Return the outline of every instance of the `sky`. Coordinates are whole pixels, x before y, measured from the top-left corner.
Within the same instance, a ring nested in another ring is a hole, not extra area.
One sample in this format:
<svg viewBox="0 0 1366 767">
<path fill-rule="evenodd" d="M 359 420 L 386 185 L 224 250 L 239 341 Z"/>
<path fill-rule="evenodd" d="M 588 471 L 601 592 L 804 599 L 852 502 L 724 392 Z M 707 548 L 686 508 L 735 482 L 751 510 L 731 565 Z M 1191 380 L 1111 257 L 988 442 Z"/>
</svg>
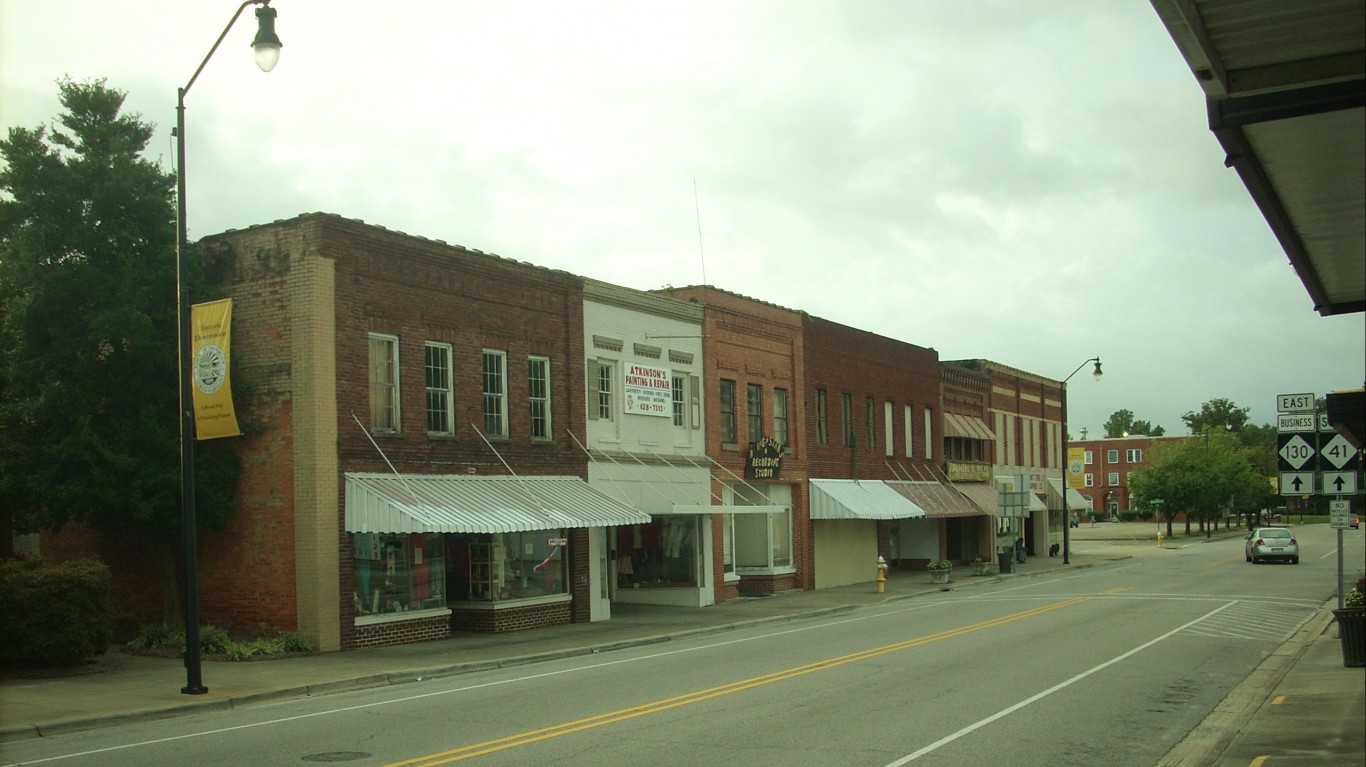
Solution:
<svg viewBox="0 0 1366 767">
<path fill-rule="evenodd" d="M 1248 408 L 1252 423 L 1276 423 L 1276 395 L 1360 387 L 1366 379 L 1366 314 L 1322 318 L 1207 126 L 1202 91 L 1149 3 L 1140 0 L 911 2 L 907 0 L 767 0 L 674 2 L 273 0 L 283 52 L 274 72 L 257 70 L 249 47 L 257 27 L 249 6 L 186 94 L 187 216 L 191 239 L 319 211 L 641 290 L 704 283 L 937 351 L 942 360 L 985 358 L 1058 381 L 1068 377 L 1069 431 L 1096 433 L 1121 408 L 1174 434 L 1186 433 L 1181 416 L 1218 397 Z M 176 90 L 186 85 L 238 7 L 232 0 L 0 0 L 0 129 L 52 124 L 60 111 L 56 81 L 102 79 L 127 93 L 125 109 L 158 127 L 147 154 L 173 169 Z M 1093 356 L 1103 362 L 1102 382 L 1089 375 Z"/>
</svg>

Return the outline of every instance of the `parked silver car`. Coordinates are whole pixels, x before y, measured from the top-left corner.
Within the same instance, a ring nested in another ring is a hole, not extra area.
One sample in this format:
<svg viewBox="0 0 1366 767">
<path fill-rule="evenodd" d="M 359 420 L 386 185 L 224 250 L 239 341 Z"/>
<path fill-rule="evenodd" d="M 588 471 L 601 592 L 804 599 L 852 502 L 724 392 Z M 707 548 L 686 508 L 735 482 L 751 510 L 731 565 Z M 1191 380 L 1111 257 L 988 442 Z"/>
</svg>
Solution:
<svg viewBox="0 0 1366 767">
<path fill-rule="evenodd" d="M 1265 560 L 1280 560 L 1298 564 L 1299 560 L 1299 553 L 1297 540 L 1288 528 L 1280 527 L 1261 527 L 1253 530 L 1247 537 L 1245 543 L 1245 556 L 1247 561 L 1255 564 Z"/>
</svg>

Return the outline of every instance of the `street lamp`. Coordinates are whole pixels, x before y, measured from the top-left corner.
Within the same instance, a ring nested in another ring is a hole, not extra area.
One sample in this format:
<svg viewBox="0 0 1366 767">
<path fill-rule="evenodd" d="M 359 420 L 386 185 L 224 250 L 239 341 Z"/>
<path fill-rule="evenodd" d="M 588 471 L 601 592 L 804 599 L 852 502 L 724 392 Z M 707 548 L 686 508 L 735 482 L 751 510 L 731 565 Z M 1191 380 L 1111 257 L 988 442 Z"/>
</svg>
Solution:
<svg viewBox="0 0 1366 767">
<path fill-rule="evenodd" d="M 197 570 L 197 532 L 194 473 L 194 451 L 195 431 L 191 382 L 191 358 L 190 299 L 187 285 L 184 252 L 187 243 L 185 151 L 185 96 L 240 15 L 250 5 L 262 6 L 255 10 L 259 30 L 252 44 L 258 68 L 270 72 L 278 61 L 281 44 L 274 30 L 275 10 L 269 6 L 270 0 L 246 0 L 239 7 L 185 86 L 178 89 L 176 135 L 177 141 L 177 218 L 178 232 L 175 251 L 178 302 L 179 356 L 178 360 L 181 463 L 182 529 L 185 566 L 185 659 L 187 682 L 180 692 L 187 694 L 203 694 L 208 692 L 201 679 Z"/>
<path fill-rule="evenodd" d="M 1088 363 L 1094 363 L 1093 374 L 1095 380 L 1099 382 L 1103 375 L 1100 358 L 1096 357 L 1084 361 L 1062 381 L 1061 404 L 1061 421 L 1060 428 L 1065 448 L 1067 440 L 1066 424 L 1066 383 Z M 1064 468 L 1061 485 L 1063 536 L 1063 564 L 1070 564 L 1070 515 L 1067 496 L 1068 484 L 1068 471 Z M 1066 450 L 1064 450 L 1063 461 L 1066 466 Z"/>
</svg>

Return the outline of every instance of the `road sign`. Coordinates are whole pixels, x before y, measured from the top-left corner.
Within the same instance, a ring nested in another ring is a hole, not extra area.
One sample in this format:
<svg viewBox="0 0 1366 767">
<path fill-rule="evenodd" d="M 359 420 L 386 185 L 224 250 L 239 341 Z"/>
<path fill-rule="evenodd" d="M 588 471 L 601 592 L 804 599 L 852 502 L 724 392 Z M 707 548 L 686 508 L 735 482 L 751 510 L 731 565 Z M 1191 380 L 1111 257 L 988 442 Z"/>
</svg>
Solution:
<svg viewBox="0 0 1366 767">
<path fill-rule="evenodd" d="M 1314 413 L 1296 413 L 1294 414 L 1279 414 L 1277 424 L 1280 433 L 1298 432 L 1316 432 L 1316 419 Z"/>
<path fill-rule="evenodd" d="M 1280 477 L 1280 494 L 1293 496 L 1310 495 L 1314 490 L 1314 472 L 1281 472 Z"/>
<path fill-rule="evenodd" d="M 1327 411 L 1321 411 L 1316 414 L 1317 426 L 1317 431 L 1331 433 L 1336 430 L 1329 424 Z"/>
<path fill-rule="evenodd" d="M 1329 438 L 1325 433 L 1323 442 L 1319 450 L 1320 460 L 1320 468 L 1326 471 L 1337 470 L 1354 470 L 1359 462 L 1359 450 L 1355 447 L 1341 434 L 1334 434 Z"/>
<path fill-rule="evenodd" d="M 1346 529 L 1350 527 L 1350 502 L 1346 500 L 1334 500 L 1329 502 L 1330 518 L 1330 527 L 1334 529 Z"/>
<path fill-rule="evenodd" d="M 1278 448 L 1278 466 L 1283 471 L 1298 471 L 1307 468 L 1311 470 L 1314 468 L 1313 460 L 1317 451 L 1314 442 L 1314 436 L 1297 433 L 1279 434 L 1277 438 Z"/>
<path fill-rule="evenodd" d="M 1311 393 L 1299 393 L 1295 394 L 1277 394 L 1277 412 L 1284 413 L 1314 412 L 1315 407 L 1315 396 Z"/>
<path fill-rule="evenodd" d="M 1359 485 L 1357 471 L 1326 471 L 1321 474 L 1321 492 L 1326 495 L 1338 495 L 1355 494 Z"/>
</svg>

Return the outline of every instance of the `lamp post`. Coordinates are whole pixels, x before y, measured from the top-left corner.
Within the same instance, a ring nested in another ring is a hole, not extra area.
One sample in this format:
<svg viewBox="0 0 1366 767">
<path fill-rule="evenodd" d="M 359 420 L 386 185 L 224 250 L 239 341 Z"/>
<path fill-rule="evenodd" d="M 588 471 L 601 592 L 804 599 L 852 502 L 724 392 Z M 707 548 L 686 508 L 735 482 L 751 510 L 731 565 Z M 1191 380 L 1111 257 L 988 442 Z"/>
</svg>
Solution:
<svg viewBox="0 0 1366 767">
<path fill-rule="evenodd" d="M 192 363 L 191 358 L 190 299 L 187 284 L 184 250 L 187 244 L 185 150 L 185 96 L 240 15 L 249 5 L 257 5 L 258 32 L 252 44 L 258 68 L 270 72 L 278 61 L 281 44 L 274 31 L 275 10 L 269 6 L 270 0 L 246 0 L 239 7 L 185 86 L 178 89 L 176 135 L 177 141 L 177 220 L 176 263 L 179 346 L 178 368 L 179 386 L 183 552 L 185 563 L 185 661 L 187 681 L 181 692 L 185 694 L 203 694 L 209 692 L 201 680 L 197 569 L 197 531 L 194 472 L 194 454 L 195 430 L 191 382 Z"/>
<path fill-rule="evenodd" d="M 1093 376 L 1098 383 L 1103 375 L 1100 358 L 1096 357 L 1084 361 L 1062 381 L 1061 404 L 1061 434 L 1064 447 L 1063 462 L 1066 467 L 1066 446 L 1067 442 L 1066 421 L 1066 383 L 1088 363 L 1094 363 Z M 1063 564 L 1070 564 L 1070 515 L 1067 496 L 1068 484 L 1068 471 L 1064 469 L 1062 478 L 1061 487 L 1063 526 Z"/>
</svg>

